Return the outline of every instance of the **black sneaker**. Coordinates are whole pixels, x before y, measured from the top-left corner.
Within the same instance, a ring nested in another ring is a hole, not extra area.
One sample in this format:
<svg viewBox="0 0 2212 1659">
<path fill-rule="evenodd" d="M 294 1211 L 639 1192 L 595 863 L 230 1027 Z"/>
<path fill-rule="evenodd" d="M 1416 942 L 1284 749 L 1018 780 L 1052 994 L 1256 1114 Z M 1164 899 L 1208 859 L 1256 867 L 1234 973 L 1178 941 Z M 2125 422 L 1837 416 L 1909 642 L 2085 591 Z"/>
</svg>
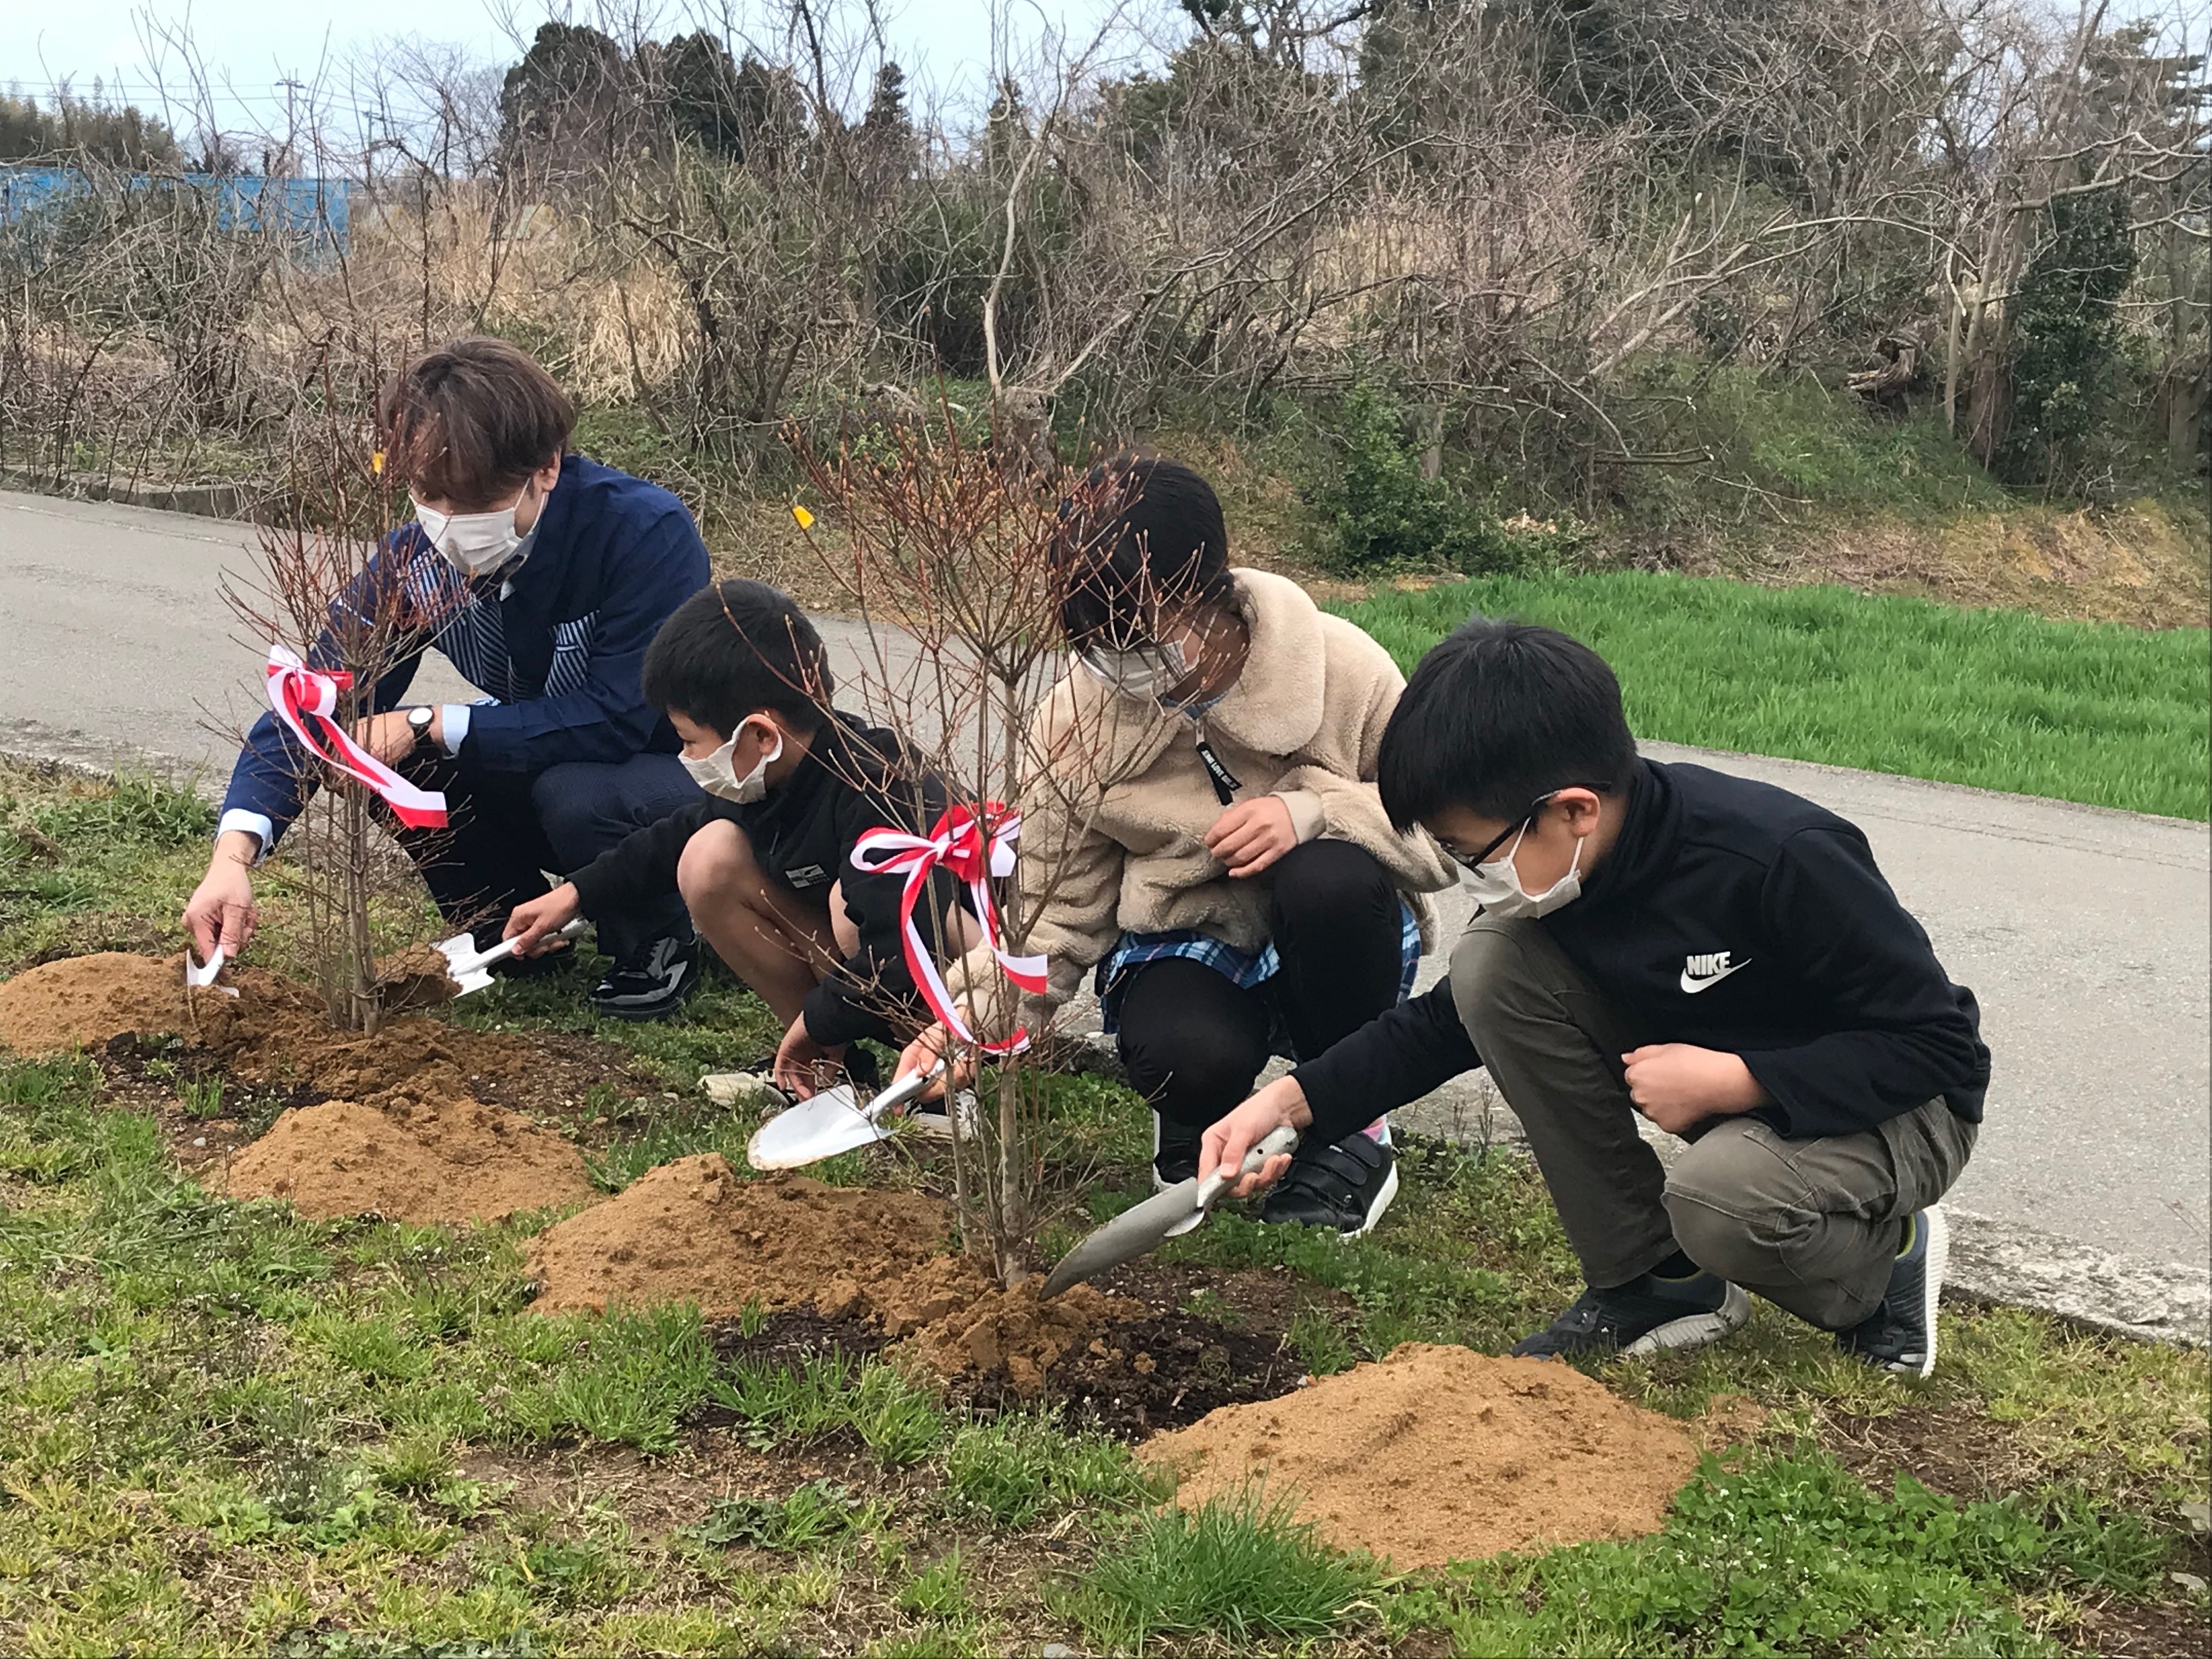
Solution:
<svg viewBox="0 0 2212 1659">
<path fill-rule="evenodd" d="M 1893 1373 L 1924 1379 L 1933 1372 L 1937 1350 L 1937 1305 L 1948 1259 L 1948 1223 L 1940 1206 L 1931 1206 L 1910 1218 L 1905 1245 L 1895 1261 L 1883 1301 L 1864 1322 L 1835 1335 L 1839 1346 L 1878 1368 Z"/>
<path fill-rule="evenodd" d="M 590 995 L 595 1009 L 603 1015 L 633 1022 L 654 1021 L 677 1010 L 697 982 L 697 946 L 695 940 L 668 937 L 657 939 L 617 960 Z"/>
<path fill-rule="evenodd" d="M 1362 1132 L 1335 1143 L 1301 1148 L 1261 1209 L 1262 1222 L 1328 1228 L 1342 1238 L 1357 1238 L 1371 1231 L 1394 1200 L 1400 1186 L 1393 1149 Z"/>
<path fill-rule="evenodd" d="M 1513 1356 L 1544 1358 L 1619 1354 L 1632 1356 L 1701 1346 L 1733 1333 L 1747 1321 L 1750 1309 L 1749 1297 L 1737 1285 L 1708 1273 L 1686 1279 L 1668 1280 L 1648 1273 L 1626 1285 L 1607 1289 L 1589 1288 L 1547 1328 L 1523 1339 L 1510 1350 Z"/>
<path fill-rule="evenodd" d="M 1153 1183 L 1155 1193 L 1197 1177 L 1203 1130 L 1170 1121 L 1154 1113 Z"/>
</svg>

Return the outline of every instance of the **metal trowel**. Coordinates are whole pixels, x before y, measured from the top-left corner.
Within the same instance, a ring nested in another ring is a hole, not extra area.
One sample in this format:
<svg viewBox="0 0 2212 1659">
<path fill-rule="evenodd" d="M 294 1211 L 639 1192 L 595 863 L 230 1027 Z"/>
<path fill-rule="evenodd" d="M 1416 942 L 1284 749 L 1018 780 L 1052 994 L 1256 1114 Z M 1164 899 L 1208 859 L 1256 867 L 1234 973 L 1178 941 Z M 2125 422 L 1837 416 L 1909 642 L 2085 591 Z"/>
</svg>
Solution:
<svg viewBox="0 0 2212 1659">
<path fill-rule="evenodd" d="M 934 1067 L 907 1075 L 861 1105 L 849 1083 L 825 1090 L 769 1119 L 750 1138 L 746 1155 L 752 1168 L 764 1171 L 799 1168 L 860 1147 L 891 1139 L 894 1130 L 890 1119 L 897 1109 L 925 1092 L 945 1067 L 941 1059 Z"/>
<path fill-rule="evenodd" d="M 1115 1267 L 1149 1253 L 1170 1238 L 1191 1230 L 1208 1213 L 1221 1193 L 1237 1176 L 1256 1173 L 1271 1156 L 1292 1151 L 1299 1139 L 1297 1131 L 1285 1126 L 1272 1132 L 1247 1152 L 1238 1173 L 1222 1168 L 1204 1181 L 1191 1177 L 1162 1190 L 1109 1220 L 1081 1240 L 1051 1272 L 1044 1283 L 1042 1296 L 1048 1298 Z"/>
<path fill-rule="evenodd" d="M 457 987 L 455 996 L 466 995 L 487 988 L 492 983 L 490 967 L 514 956 L 517 940 L 509 939 L 485 950 L 477 950 L 472 933 L 465 932 L 438 943 L 434 948 L 446 958 L 446 975 Z M 579 916 L 550 936 L 552 939 L 572 940 L 580 936 L 590 925 L 587 920 Z"/>
</svg>

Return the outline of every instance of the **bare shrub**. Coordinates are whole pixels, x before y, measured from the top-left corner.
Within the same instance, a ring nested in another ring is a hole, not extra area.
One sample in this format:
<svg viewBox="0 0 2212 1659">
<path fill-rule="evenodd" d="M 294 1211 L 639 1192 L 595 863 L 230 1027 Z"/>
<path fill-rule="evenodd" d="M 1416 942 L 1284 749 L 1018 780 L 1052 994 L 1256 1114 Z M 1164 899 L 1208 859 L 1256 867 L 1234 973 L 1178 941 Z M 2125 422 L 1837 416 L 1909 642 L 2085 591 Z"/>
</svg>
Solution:
<svg viewBox="0 0 2212 1659">
<path fill-rule="evenodd" d="M 864 441 L 817 447 L 793 433 L 799 463 L 824 532 L 809 538 L 827 575 L 875 629 L 860 676 L 846 690 L 907 736 L 913 766 L 944 780 L 951 805 L 944 832 L 963 819 L 981 828 L 971 845 L 988 843 L 1012 811 L 1021 817 L 1015 868 L 988 881 L 1001 951 L 1024 959 L 1038 949 L 1038 918 L 1064 883 L 1079 878 L 1075 850 L 1113 777 L 1104 757 L 1114 750 L 1101 720 L 1128 717 L 1121 699 L 1101 700 L 1102 714 L 1048 728 L 1033 719 L 1040 697 L 1066 665 L 1060 601 L 1111 521 L 1122 487 L 1119 479 L 1008 468 L 988 445 L 975 443 L 942 404 L 933 418 L 871 431 Z M 956 972 L 948 984 L 971 1034 L 957 1046 L 980 1066 L 975 1115 L 953 1114 L 956 1192 L 967 1246 L 1009 1285 L 1030 1270 L 1042 1173 L 1039 1132 L 1046 1102 L 1036 1048 L 1048 1034 L 1042 991 L 1024 995 L 1004 973 L 990 971 L 974 982 Z"/>
</svg>

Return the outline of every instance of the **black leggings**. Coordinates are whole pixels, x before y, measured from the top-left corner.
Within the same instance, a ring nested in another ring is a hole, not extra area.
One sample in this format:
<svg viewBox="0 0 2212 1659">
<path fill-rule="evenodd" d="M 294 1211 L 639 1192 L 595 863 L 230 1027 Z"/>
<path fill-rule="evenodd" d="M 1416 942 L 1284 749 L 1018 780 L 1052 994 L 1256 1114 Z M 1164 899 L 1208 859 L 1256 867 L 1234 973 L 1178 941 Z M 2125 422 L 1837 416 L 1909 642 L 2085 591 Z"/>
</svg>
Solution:
<svg viewBox="0 0 2212 1659">
<path fill-rule="evenodd" d="M 1159 959 L 1130 969 L 1119 1006 L 1118 1046 L 1131 1083 L 1162 1116 L 1164 1137 L 1179 1127 L 1188 1135 L 1212 1123 L 1243 1099 L 1270 1057 L 1272 1035 L 1279 1019 L 1297 1059 L 1311 1059 L 1396 1003 L 1402 972 L 1401 899 L 1388 874 L 1372 854 L 1350 842 L 1319 839 L 1295 848 L 1259 879 L 1273 882 L 1268 924 L 1281 963 L 1274 977 L 1248 991 L 1211 967 L 1184 958 Z"/>
</svg>

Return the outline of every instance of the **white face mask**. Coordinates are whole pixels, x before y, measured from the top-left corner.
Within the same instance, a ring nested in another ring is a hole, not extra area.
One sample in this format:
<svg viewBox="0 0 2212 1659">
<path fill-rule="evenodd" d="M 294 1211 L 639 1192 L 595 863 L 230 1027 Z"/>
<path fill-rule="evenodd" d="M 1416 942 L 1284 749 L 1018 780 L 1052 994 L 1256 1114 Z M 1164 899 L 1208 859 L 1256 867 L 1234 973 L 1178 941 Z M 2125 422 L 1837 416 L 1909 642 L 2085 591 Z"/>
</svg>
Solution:
<svg viewBox="0 0 2212 1659">
<path fill-rule="evenodd" d="M 515 520 L 520 502 L 513 507 L 477 514 L 450 514 L 435 512 L 415 500 L 416 519 L 429 542 L 465 576 L 474 578 L 500 568 L 524 549 L 537 526 L 527 535 L 518 530 Z"/>
<path fill-rule="evenodd" d="M 1178 641 L 1170 641 L 1126 651 L 1097 647 L 1078 653 L 1078 659 L 1088 672 L 1109 688 L 1131 696 L 1163 696 L 1189 676 L 1189 659 Z"/>
<path fill-rule="evenodd" d="M 756 803 L 764 798 L 767 791 L 765 770 L 783 751 L 782 732 L 774 727 L 774 747 L 764 750 L 754 767 L 742 779 L 735 774 L 733 762 L 734 745 L 748 722 L 742 722 L 728 740 L 704 758 L 696 759 L 679 754 L 682 766 L 704 792 L 739 805 Z"/>
<path fill-rule="evenodd" d="M 1579 860 L 1586 838 L 1577 838 L 1570 870 L 1542 894 L 1528 894 L 1522 886 L 1512 857 L 1530 827 L 1526 823 L 1501 855 L 1469 868 L 1462 884 L 1478 904 L 1489 915 L 1502 918 L 1538 918 L 1556 911 L 1580 896 Z"/>
</svg>

